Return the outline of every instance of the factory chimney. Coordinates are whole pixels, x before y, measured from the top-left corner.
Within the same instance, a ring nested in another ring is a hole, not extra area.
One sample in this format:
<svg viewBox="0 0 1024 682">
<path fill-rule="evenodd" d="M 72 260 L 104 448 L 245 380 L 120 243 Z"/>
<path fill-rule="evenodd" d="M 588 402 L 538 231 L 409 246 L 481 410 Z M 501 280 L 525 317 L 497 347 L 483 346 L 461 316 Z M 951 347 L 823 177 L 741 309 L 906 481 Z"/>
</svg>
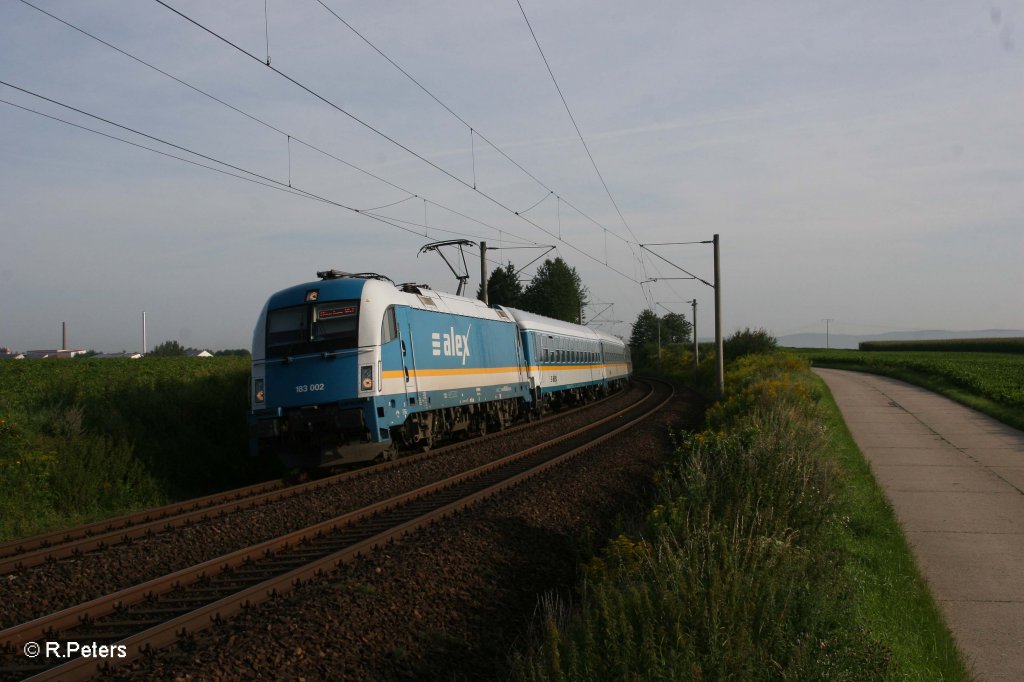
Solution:
<svg viewBox="0 0 1024 682">
<path fill-rule="evenodd" d="M 66 321 L 62 323 L 62 342 L 61 349 L 65 351 L 68 347 L 67 334 L 67 326 Z"/>
</svg>

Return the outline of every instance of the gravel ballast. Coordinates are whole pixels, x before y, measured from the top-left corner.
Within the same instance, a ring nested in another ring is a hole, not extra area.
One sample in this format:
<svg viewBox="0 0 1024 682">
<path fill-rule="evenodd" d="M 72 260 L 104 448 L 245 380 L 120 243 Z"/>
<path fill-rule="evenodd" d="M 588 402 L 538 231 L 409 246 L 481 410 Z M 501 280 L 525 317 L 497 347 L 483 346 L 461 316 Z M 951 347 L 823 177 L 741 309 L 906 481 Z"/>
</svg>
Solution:
<svg viewBox="0 0 1024 682">
<path fill-rule="evenodd" d="M 686 397 L 676 397 L 661 413 L 577 458 L 488 501 L 308 583 L 289 594 L 264 603 L 185 642 L 114 672 L 114 677 L 138 679 L 335 679 L 358 680 L 403 679 L 490 679 L 503 676 L 510 650 L 524 642 L 540 598 L 551 591 L 567 598 L 576 582 L 578 562 L 613 532 L 617 518 L 641 511 L 652 474 L 663 461 L 670 447 L 669 431 L 689 426 L 695 412 Z"/>
<path fill-rule="evenodd" d="M 455 474 L 586 425 L 638 400 L 645 391 L 634 387 L 599 404 L 516 431 L 400 467 L 358 477 L 338 485 L 200 522 L 190 526 L 121 544 L 74 559 L 54 562 L 0 577 L 0 630 L 129 587 L 349 512 Z"/>
</svg>

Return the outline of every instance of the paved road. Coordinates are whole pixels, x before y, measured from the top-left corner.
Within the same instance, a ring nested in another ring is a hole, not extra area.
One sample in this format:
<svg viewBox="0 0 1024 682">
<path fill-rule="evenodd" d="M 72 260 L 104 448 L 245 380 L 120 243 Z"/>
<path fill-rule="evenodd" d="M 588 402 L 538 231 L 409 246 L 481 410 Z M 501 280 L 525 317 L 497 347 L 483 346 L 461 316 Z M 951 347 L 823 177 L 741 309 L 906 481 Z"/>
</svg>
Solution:
<svg viewBox="0 0 1024 682">
<path fill-rule="evenodd" d="M 1024 681 L 1024 433 L 933 393 L 893 379 L 856 372 L 815 369 L 828 385 L 852 434 L 897 514 L 919 565 L 945 615 L 946 620 L 981 681 Z"/>
</svg>

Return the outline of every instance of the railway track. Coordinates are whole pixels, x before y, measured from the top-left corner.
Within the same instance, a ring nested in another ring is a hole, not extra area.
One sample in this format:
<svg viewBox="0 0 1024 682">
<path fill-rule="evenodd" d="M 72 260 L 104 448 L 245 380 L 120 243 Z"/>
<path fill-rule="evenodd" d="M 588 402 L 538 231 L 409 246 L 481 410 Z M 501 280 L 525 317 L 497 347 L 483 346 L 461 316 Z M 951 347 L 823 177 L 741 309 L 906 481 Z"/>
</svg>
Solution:
<svg viewBox="0 0 1024 682">
<path fill-rule="evenodd" d="M 0 632 L 0 677 L 9 678 L 36 676 L 40 679 L 85 679 L 99 672 L 102 665 L 124 663 L 148 648 L 166 646 L 186 633 L 194 633 L 246 606 L 289 591 L 306 580 L 439 519 L 459 511 L 557 465 L 624 430 L 654 412 L 672 396 L 670 387 L 653 388 L 641 402 L 588 426 L 489 463 L 315 525 L 246 548 Z M 79 657 L 66 662 L 48 658 L 27 659 L 25 646 L 42 642 L 65 653 L 70 642 L 122 647 L 126 656 L 102 659 Z"/>
<path fill-rule="evenodd" d="M 531 423 L 518 425 L 502 431 L 391 461 L 360 468 L 294 485 L 284 480 L 265 482 L 76 527 L 52 532 L 0 544 L 0 576 L 22 569 L 73 557 L 158 533 L 170 532 L 181 527 L 244 510 L 264 506 L 289 497 L 304 495 L 389 470 L 409 466 L 421 461 L 499 438 L 592 408 L 610 399 L 606 398 L 601 401 L 555 414 Z"/>
</svg>

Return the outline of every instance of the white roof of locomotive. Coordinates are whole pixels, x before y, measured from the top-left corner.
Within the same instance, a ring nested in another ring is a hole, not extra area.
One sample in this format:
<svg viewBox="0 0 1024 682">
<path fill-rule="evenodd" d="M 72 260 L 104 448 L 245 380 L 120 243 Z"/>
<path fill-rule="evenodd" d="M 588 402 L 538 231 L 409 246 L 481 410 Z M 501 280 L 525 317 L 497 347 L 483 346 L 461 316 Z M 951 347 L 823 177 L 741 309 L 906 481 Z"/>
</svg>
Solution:
<svg viewBox="0 0 1024 682">
<path fill-rule="evenodd" d="M 379 292 L 388 302 L 401 303 L 417 309 L 439 311 L 457 315 L 501 321 L 512 323 L 512 320 L 504 317 L 496 310 L 486 305 L 482 301 L 422 287 L 418 293 L 403 291 L 381 282 L 374 282 L 371 291 Z M 433 304 L 425 302 L 429 299 Z"/>
</svg>

